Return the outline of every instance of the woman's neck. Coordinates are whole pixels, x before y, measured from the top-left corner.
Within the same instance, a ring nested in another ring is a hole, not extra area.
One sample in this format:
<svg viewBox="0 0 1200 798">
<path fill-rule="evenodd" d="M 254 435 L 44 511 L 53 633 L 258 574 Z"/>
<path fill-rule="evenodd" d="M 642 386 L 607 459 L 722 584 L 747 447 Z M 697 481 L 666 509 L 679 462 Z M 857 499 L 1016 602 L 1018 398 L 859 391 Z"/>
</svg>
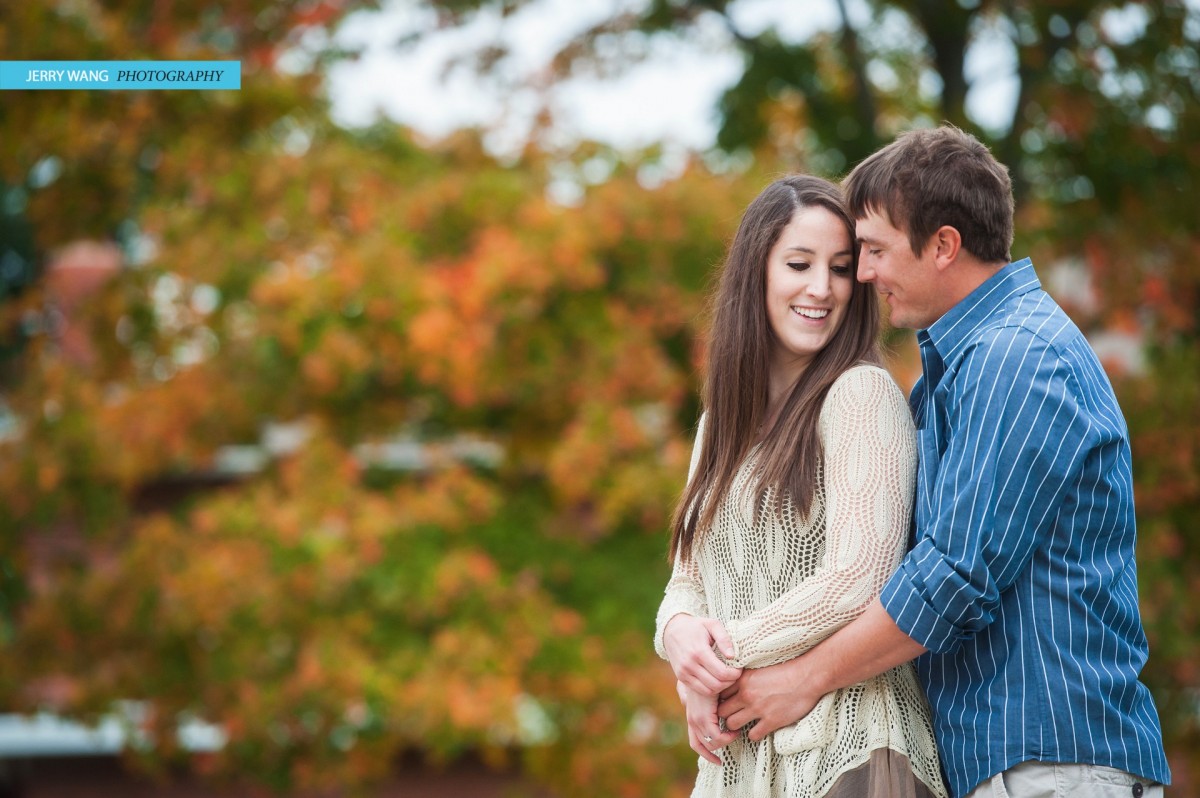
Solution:
<svg viewBox="0 0 1200 798">
<path fill-rule="evenodd" d="M 777 409 L 781 405 L 808 365 L 810 359 L 793 356 L 787 357 L 781 357 L 777 355 L 771 368 L 768 383 L 768 413 Z"/>
<path fill-rule="evenodd" d="M 772 428 L 787 397 L 808 364 L 807 360 L 793 359 L 789 362 L 781 362 L 777 360 L 770 371 L 768 389 L 768 400 L 765 416 L 759 431 L 759 438 Z"/>
</svg>

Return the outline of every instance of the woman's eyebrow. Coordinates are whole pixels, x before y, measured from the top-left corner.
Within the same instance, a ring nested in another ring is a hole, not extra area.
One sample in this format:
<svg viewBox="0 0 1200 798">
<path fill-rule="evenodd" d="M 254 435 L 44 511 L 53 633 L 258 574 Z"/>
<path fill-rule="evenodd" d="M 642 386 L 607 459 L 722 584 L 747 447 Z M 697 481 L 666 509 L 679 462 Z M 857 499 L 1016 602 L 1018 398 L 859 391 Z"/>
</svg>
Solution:
<svg viewBox="0 0 1200 798">
<path fill-rule="evenodd" d="M 797 252 L 810 255 L 817 255 L 814 249 L 802 246 L 793 246 L 785 248 L 784 252 Z M 853 250 L 843 250 L 833 254 L 835 257 L 853 255 Z"/>
</svg>

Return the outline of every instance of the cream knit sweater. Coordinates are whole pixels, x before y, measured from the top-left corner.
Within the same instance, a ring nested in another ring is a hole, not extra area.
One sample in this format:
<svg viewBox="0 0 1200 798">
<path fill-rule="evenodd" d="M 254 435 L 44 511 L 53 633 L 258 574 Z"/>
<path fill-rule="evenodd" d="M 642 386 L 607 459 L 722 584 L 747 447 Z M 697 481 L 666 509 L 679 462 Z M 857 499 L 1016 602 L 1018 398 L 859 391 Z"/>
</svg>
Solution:
<svg viewBox="0 0 1200 798">
<path fill-rule="evenodd" d="M 916 468 L 915 432 L 907 402 L 889 374 L 881 368 L 862 364 L 847 371 L 832 386 L 820 413 L 819 429 L 824 451 L 820 480 L 808 518 L 800 518 L 785 498 L 783 519 L 764 507 L 756 526 L 747 481 L 757 453 L 753 449 L 742 465 L 712 525 L 688 562 L 678 557 L 657 617 L 655 648 L 664 659 L 663 629 L 678 612 L 721 620 L 733 640 L 737 658 L 731 664 L 746 668 L 764 667 L 799 656 L 863 612 L 898 565 L 907 542 Z M 701 760 L 694 796 L 733 798 L 817 798 L 826 794 L 838 776 L 867 762 L 873 750 L 889 748 L 908 757 L 915 775 L 938 795 L 945 795 L 926 701 L 909 663 L 861 684 L 828 694 L 807 717 L 753 744 L 744 734 L 722 750 L 722 767 Z M 705 425 L 701 418 L 689 476 L 694 473 Z"/>
</svg>

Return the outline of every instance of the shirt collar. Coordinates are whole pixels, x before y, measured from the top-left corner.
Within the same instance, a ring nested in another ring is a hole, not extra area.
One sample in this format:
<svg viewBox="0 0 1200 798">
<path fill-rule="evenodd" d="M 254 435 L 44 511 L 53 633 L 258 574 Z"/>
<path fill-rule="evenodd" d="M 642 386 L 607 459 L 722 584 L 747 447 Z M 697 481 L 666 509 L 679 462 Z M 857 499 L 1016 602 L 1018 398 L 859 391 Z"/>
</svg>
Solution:
<svg viewBox="0 0 1200 798">
<path fill-rule="evenodd" d="M 959 350 L 967 345 L 970 333 L 989 317 L 994 310 L 1010 298 L 1028 293 L 1042 287 L 1029 257 L 1006 265 L 993 275 L 926 329 L 918 331 L 917 338 L 923 350 L 930 343 L 946 363 L 952 360 Z"/>
</svg>

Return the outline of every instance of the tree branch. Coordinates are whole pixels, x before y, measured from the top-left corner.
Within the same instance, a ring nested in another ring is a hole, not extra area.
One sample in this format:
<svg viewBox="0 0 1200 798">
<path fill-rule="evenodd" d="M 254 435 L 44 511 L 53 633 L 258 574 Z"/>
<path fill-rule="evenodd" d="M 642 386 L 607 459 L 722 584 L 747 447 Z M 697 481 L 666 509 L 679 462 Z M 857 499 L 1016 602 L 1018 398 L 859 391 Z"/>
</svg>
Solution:
<svg viewBox="0 0 1200 798">
<path fill-rule="evenodd" d="M 868 140 L 869 148 L 873 150 L 879 146 L 879 133 L 877 125 L 878 112 L 873 92 L 866 76 L 864 60 L 856 31 L 850 22 L 844 0 L 836 0 L 842 23 L 841 32 L 841 40 L 844 52 L 854 78 L 855 92 L 855 108 L 860 120 L 868 126 L 869 135 Z"/>
</svg>

